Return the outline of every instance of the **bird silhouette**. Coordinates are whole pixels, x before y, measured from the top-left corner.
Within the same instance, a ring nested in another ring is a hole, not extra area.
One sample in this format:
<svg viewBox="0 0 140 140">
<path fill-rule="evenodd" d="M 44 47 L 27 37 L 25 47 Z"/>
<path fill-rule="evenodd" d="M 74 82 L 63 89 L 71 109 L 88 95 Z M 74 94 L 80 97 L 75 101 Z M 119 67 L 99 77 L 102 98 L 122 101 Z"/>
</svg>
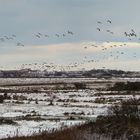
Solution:
<svg viewBox="0 0 140 140">
<path fill-rule="evenodd" d="M 73 32 L 68 30 L 67 33 L 73 35 Z"/>
<path fill-rule="evenodd" d="M 102 24 L 102 22 L 101 21 L 97 21 L 98 24 Z"/>
<path fill-rule="evenodd" d="M 60 37 L 60 35 L 56 34 L 55 33 L 56 37 Z"/>
<path fill-rule="evenodd" d="M 96 29 L 99 31 L 101 31 L 101 29 L 99 28 Z"/>
<path fill-rule="evenodd" d="M 112 23 L 111 20 L 107 20 L 107 22 L 111 24 Z"/>
<path fill-rule="evenodd" d="M 21 46 L 24 47 L 24 44 L 23 44 L 19 42 L 18 41 L 17 46 Z"/>
</svg>

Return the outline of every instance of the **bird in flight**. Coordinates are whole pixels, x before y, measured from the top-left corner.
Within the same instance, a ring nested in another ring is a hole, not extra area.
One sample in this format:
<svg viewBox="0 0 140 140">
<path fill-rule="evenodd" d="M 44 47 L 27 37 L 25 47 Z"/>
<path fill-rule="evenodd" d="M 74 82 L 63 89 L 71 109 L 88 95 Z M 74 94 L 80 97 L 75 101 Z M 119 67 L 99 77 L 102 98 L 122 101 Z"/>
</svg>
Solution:
<svg viewBox="0 0 140 140">
<path fill-rule="evenodd" d="M 15 33 L 14 35 L 13 33 L 12 37 L 16 37 Z"/>
<path fill-rule="evenodd" d="M 68 30 L 67 33 L 73 35 L 73 32 Z"/>
<path fill-rule="evenodd" d="M 54 34 L 58 37 L 60 36 L 58 34 Z"/>
<path fill-rule="evenodd" d="M 101 21 L 97 21 L 98 24 L 102 24 L 102 22 Z"/>
<path fill-rule="evenodd" d="M 101 31 L 101 29 L 99 28 L 96 29 L 99 31 Z"/>
<path fill-rule="evenodd" d="M 111 24 L 112 23 L 111 20 L 107 20 L 107 22 Z"/>
<path fill-rule="evenodd" d="M 43 36 L 48 37 L 50 36 L 46 34 Z"/>
<path fill-rule="evenodd" d="M 24 47 L 24 44 L 23 44 L 19 42 L 18 41 L 17 46 L 21 46 Z"/>
<path fill-rule="evenodd" d="M 38 38 L 40 38 L 40 35 L 36 34 L 35 36 Z"/>
<path fill-rule="evenodd" d="M 64 37 L 67 35 L 63 34 L 63 38 Z"/>
<path fill-rule="evenodd" d="M 3 42 L 6 40 L 4 38 L 0 38 L 0 41 Z"/>
</svg>

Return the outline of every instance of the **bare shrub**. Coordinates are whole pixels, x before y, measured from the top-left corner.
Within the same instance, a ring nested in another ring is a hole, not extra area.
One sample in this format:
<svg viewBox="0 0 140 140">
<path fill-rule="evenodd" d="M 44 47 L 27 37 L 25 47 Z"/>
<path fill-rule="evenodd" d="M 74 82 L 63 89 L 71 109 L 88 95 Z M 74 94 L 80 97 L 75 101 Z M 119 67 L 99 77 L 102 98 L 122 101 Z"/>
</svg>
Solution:
<svg viewBox="0 0 140 140">
<path fill-rule="evenodd" d="M 13 125 L 17 125 L 18 124 L 11 119 L 0 118 L 0 122 L 1 126 L 3 124 Z"/>
<path fill-rule="evenodd" d="M 115 90 L 120 91 L 124 90 L 133 91 L 140 91 L 140 82 L 128 82 L 126 83 L 122 82 L 119 82 L 115 83 L 116 84 L 112 87 L 108 89 L 110 90 Z"/>
<path fill-rule="evenodd" d="M 125 119 L 138 119 L 140 116 L 140 112 L 139 107 L 140 103 L 140 99 L 131 98 L 131 99 L 124 101 L 122 101 L 121 105 L 117 105 L 111 106 L 108 110 L 108 115 L 114 116 L 118 118 Z"/>
<path fill-rule="evenodd" d="M 0 103 L 3 103 L 5 99 L 11 99 L 11 97 L 6 94 L 8 93 L 4 93 L 4 95 L 0 95 Z"/>
<path fill-rule="evenodd" d="M 3 103 L 4 101 L 4 96 L 2 95 L 0 95 L 0 103 Z"/>
<path fill-rule="evenodd" d="M 74 83 L 76 89 L 86 89 L 86 84 L 84 83 Z"/>
<path fill-rule="evenodd" d="M 106 99 L 103 97 L 99 98 L 96 98 L 94 102 L 97 103 L 101 104 L 102 102 L 102 104 L 106 103 Z"/>
<path fill-rule="evenodd" d="M 53 104 L 53 100 L 50 100 L 49 104 L 47 105 L 51 106 L 55 105 Z"/>
</svg>

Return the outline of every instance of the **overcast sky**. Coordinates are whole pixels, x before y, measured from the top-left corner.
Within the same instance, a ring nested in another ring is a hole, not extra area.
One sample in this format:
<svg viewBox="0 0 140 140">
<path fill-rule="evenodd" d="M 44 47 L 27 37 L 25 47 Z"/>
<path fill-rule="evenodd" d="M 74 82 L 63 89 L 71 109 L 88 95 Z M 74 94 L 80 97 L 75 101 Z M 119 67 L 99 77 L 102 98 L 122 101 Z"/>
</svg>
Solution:
<svg viewBox="0 0 140 140">
<path fill-rule="evenodd" d="M 139 15 L 140 11 L 140 1 L 138 0 L 67 0 L 0 0 L 0 65 L 1 69 L 12 69 L 19 68 L 22 64 L 27 63 L 41 63 L 45 62 L 66 65 L 73 62 L 86 62 L 79 68 L 85 68 L 89 69 L 107 67 L 105 68 L 128 70 L 140 70 L 140 25 L 140 19 Z M 130 32 L 132 28 L 137 34 L 137 38 L 133 37 L 130 41 L 126 36 L 125 38 L 124 32 Z M 124 47 L 110 49 L 110 44 L 114 45 L 119 43 L 122 44 L 126 43 L 127 45 Z M 116 51 L 124 52 L 124 55 L 119 55 L 119 58 L 115 61 L 111 55 L 118 57 L 117 56 Z M 104 53 L 101 48 L 102 44 L 109 49 Z M 92 44 L 99 44 L 99 48 L 91 47 Z M 114 33 L 113 35 L 106 32 L 106 30 L 110 30 Z M 98 62 L 88 63 L 89 60 L 96 60 Z M 39 32 L 43 35 L 39 38 L 36 36 Z M 67 33 L 68 30 L 73 32 L 73 35 Z M 24 46 L 17 46 L 18 43 L 24 44 Z M 13 37 L 13 39 L 9 40 L 5 37 Z M 111 19 L 112 23 L 111 24 L 106 21 Z M 101 21 L 103 23 L 98 25 L 97 21 Z M 109 44 L 104 43 L 107 41 L 111 42 Z M 100 32 L 96 29 L 101 28 Z M 48 35 L 50 37 L 45 37 L 44 35 Z M 87 49 L 83 49 L 86 45 Z M 11 36 L 16 34 L 16 37 Z M 56 36 L 57 33 L 59 37 Z M 63 38 L 63 33 L 65 35 Z"/>
</svg>

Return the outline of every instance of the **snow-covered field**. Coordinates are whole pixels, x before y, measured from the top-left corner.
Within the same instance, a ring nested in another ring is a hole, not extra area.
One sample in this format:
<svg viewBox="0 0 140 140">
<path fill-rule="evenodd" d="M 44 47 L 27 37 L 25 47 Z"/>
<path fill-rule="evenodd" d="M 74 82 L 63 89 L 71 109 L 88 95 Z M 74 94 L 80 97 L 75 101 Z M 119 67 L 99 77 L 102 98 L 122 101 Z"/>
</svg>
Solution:
<svg viewBox="0 0 140 140">
<path fill-rule="evenodd" d="M 0 78 L 0 85 L 7 85 L 22 84 L 41 84 L 56 83 L 61 83 L 66 82 L 64 83 L 80 82 L 85 82 L 83 83 L 91 82 L 95 82 L 99 83 L 99 82 L 103 83 L 102 82 L 106 83 L 104 82 L 117 82 L 132 81 L 132 82 L 135 81 L 140 81 L 140 78 L 115 78 L 109 79 L 99 78 L 101 79 L 95 78 Z"/>
<path fill-rule="evenodd" d="M 122 100 L 133 97 L 133 95 L 127 95 L 123 93 L 118 92 L 106 91 L 102 91 L 93 88 L 91 89 L 76 90 L 78 89 L 60 90 L 53 89 L 47 90 L 43 85 L 40 89 L 40 92 L 32 91 L 34 92 L 26 92 L 25 87 L 18 85 L 17 91 L 15 92 L 11 90 L 7 92 L 7 89 L 15 89 L 15 85 L 10 87 L 7 85 L 14 84 L 20 84 L 27 83 L 25 84 L 40 83 L 46 83 L 51 82 L 47 79 L 0 79 L 0 85 L 1 85 L 0 89 L 6 90 L 0 93 L 1 97 L 3 95 L 5 98 L 1 104 L 0 102 L 0 138 L 10 137 L 17 135 L 32 135 L 33 133 L 37 133 L 43 130 L 47 130 L 50 131 L 54 129 L 58 129 L 63 128 L 67 126 L 77 125 L 85 122 L 90 120 L 94 121 L 98 115 L 105 115 L 107 112 L 107 108 L 114 103 L 118 103 Z M 110 81 L 112 80 L 106 81 L 108 80 L 86 79 L 60 79 L 60 81 L 57 79 L 53 79 L 53 82 L 77 82 L 93 82 L 93 83 L 97 82 L 96 87 L 98 82 L 99 86 L 105 82 L 108 83 L 112 82 L 112 84 L 120 79 Z M 17 92 L 19 87 L 20 89 L 24 88 L 22 92 Z M 136 98 L 140 98 L 139 92 L 135 96 Z M 139 79 L 130 79 L 133 81 L 139 81 Z M 119 81 L 125 81 L 129 79 L 121 79 Z M 36 88 L 35 84 L 32 88 Z M 1 86 L 5 84 L 7 86 Z M 27 85 L 26 88 L 30 88 Z"/>
</svg>

